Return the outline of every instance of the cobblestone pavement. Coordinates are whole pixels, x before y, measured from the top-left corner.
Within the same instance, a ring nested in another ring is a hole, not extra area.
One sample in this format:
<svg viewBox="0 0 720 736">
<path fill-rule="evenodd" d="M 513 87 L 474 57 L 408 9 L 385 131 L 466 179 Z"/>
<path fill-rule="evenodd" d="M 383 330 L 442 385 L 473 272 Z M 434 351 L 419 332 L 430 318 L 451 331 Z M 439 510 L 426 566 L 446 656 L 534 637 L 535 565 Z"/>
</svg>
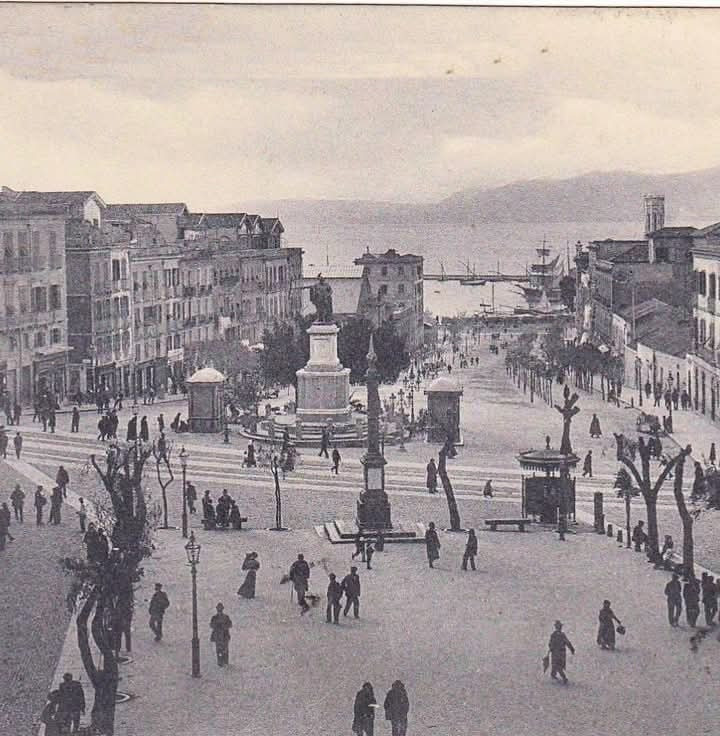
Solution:
<svg viewBox="0 0 720 736">
<path fill-rule="evenodd" d="M 28 480 L 3 462 L 0 466 L 3 501 L 18 481 L 27 493 L 24 525 L 13 522 L 10 533 L 16 538 L 0 554 L 0 657 L 0 691 L 2 695 L 0 707 L 0 735 L 29 736 L 37 733 L 40 712 L 44 703 L 70 618 L 65 605 L 66 581 L 58 562 L 64 556 L 79 552 L 81 539 L 75 524 L 66 519 L 60 526 L 36 526 Z"/>
</svg>

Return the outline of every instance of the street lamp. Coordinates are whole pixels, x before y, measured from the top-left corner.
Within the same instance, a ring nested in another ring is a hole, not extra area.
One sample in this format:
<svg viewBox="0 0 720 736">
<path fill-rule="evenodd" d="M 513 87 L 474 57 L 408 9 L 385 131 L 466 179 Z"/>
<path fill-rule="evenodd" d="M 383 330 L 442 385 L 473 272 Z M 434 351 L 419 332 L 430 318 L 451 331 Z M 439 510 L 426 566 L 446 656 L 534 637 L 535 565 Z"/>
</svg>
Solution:
<svg viewBox="0 0 720 736">
<path fill-rule="evenodd" d="M 182 471 L 182 497 L 183 501 L 182 518 L 182 538 L 188 538 L 188 525 L 187 502 L 186 479 L 186 474 L 188 454 L 183 445 L 180 451 L 179 455 Z"/>
<path fill-rule="evenodd" d="M 409 391 L 410 411 L 410 415 L 411 421 L 413 424 L 415 420 L 414 407 L 414 388 L 411 384 Z"/>
<path fill-rule="evenodd" d="M 200 558 L 201 545 L 196 543 L 193 531 L 190 537 L 189 541 L 185 546 L 186 553 L 191 570 L 192 584 L 192 636 L 191 645 L 192 667 L 192 677 L 196 678 L 200 677 L 200 646 L 198 632 L 197 603 L 197 584 L 196 580 L 197 572 L 197 568 Z"/>
<path fill-rule="evenodd" d="M 403 414 L 404 412 L 404 401 L 405 391 L 401 388 L 398 392 L 399 401 L 400 413 Z"/>
</svg>

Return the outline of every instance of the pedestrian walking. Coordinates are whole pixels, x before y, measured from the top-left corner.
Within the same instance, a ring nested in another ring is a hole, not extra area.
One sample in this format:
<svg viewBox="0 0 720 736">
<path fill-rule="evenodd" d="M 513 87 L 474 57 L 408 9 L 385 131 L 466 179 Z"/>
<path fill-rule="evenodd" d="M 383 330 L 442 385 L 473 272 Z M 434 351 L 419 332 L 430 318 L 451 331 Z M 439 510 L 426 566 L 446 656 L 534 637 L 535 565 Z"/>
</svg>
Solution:
<svg viewBox="0 0 720 736">
<path fill-rule="evenodd" d="M 338 582 L 334 573 L 330 573 L 327 591 L 326 623 L 332 623 L 339 624 L 339 616 L 341 608 L 341 600 L 343 593 L 342 585 Z"/>
<path fill-rule="evenodd" d="M 47 422 L 50 429 L 51 433 L 55 433 L 56 423 L 56 415 L 55 410 L 51 408 L 47 414 Z"/>
<path fill-rule="evenodd" d="M 584 458 L 583 467 L 582 477 L 588 476 L 592 479 L 592 452 L 593 451 L 589 450 Z"/>
<path fill-rule="evenodd" d="M 61 465 L 60 465 L 56 474 L 55 482 L 57 486 L 61 489 L 63 498 L 67 498 L 67 487 L 69 483 L 69 476 L 65 468 Z"/>
<path fill-rule="evenodd" d="M 9 439 L 4 429 L 0 429 L 0 456 L 5 459 L 7 458 L 7 450 Z"/>
<path fill-rule="evenodd" d="M 256 461 L 254 443 L 250 441 L 247 448 L 247 453 L 245 463 L 246 467 L 256 467 L 257 463 Z"/>
<path fill-rule="evenodd" d="M 371 564 L 372 558 L 375 552 L 375 549 L 371 541 L 368 541 L 366 548 L 366 559 L 367 569 L 370 570 L 372 569 Z"/>
<path fill-rule="evenodd" d="M 15 520 L 23 524 L 24 518 L 24 506 L 25 494 L 22 490 L 19 484 L 16 484 L 10 496 L 12 508 L 14 512 Z"/>
<path fill-rule="evenodd" d="M 352 606 L 354 618 L 359 618 L 359 600 L 361 593 L 361 585 L 359 576 L 357 573 L 357 567 L 352 566 L 348 575 L 345 576 L 341 584 L 342 590 L 345 595 L 346 599 L 343 615 L 347 616 L 350 609 Z"/>
<path fill-rule="evenodd" d="M 133 416 L 128 422 L 127 430 L 126 435 L 126 441 L 131 442 L 135 442 L 137 438 L 137 417 Z"/>
<path fill-rule="evenodd" d="M 478 550 L 478 543 L 475 530 L 471 528 L 468 533 L 468 537 L 462 561 L 462 570 L 466 571 L 469 562 L 471 569 L 476 571 L 475 560 Z"/>
<path fill-rule="evenodd" d="M 433 494 L 437 492 L 437 467 L 434 458 L 431 458 L 426 467 L 426 486 L 430 494 Z"/>
<path fill-rule="evenodd" d="M 361 556 L 361 560 L 365 562 L 365 542 L 362 535 L 362 533 L 359 529 L 355 536 L 355 550 L 352 554 L 350 558 L 354 560 L 359 554 Z"/>
<path fill-rule="evenodd" d="M 34 504 L 36 511 L 36 525 L 39 526 L 43 524 L 43 509 L 47 502 L 47 499 L 43 492 L 43 488 L 40 484 L 36 489 L 34 500 Z"/>
<path fill-rule="evenodd" d="M 240 596 L 247 599 L 251 599 L 255 597 L 257 571 L 260 567 L 257 552 L 249 552 L 246 556 L 241 569 L 247 572 L 245 579 L 239 588 L 237 592 Z"/>
<path fill-rule="evenodd" d="M 70 429 L 71 433 L 78 433 L 79 431 L 80 412 L 77 406 L 74 406 L 72 410 L 71 419 L 71 427 Z"/>
<path fill-rule="evenodd" d="M 298 598 L 298 604 L 301 608 L 301 615 L 304 615 L 310 608 L 305 598 L 308 588 L 310 573 L 310 568 L 303 554 L 298 554 L 297 559 L 290 567 L 289 578 L 292 582 Z"/>
<path fill-rule="evenodd" d="M 712 442 L 710 448 L 709 457 L 709 461 L 711 465 L 715 465 L 717 456 L 716 455 L 716 449 L 715 444 L 716 443 Z"/>
<path fill-rule="evenodd" d="M 680 581 L 678 573 L 673 573 L 672 578 L 665 587 L 665 594 L 667 601 L 668 618 L 669 624 L 673 627 L 677 627 L 680 615 L 682 612 L 682 594 Z"/>
<path fill-rule="evenodd" d="M 23 443 L 23 438 L 19 432 L 17 432 L 13 440 L 16 457 L 18 460 L 21 458 L 21 454 Z"/>
<path fill-rule="evenodd" d="M 491 479 L 488 479 L 485 484 L 483 491 L 483 496 L 488 498 L 492 498 L 493 496 L 493 491 Z"/>
<path fill-rule="evenodd" d="M 574 656 L 575 649 L 565 633 L 562 630 L 562 621 L 556 620 L 554 625 L 555 629 L 552 633 L 550 637 L 548 646 L 550 662 L 550 674 L 551 678 L 557 680 L 559 674 L 563 684 L 568 684 L 568 679 L 566 675 L 566 651 L 569 649 Z"/>
<path fill-rule="evenodd" d="M 12 541 L 14 540 L 9 530 L 11 519 L 11 513 L 6 503 L 2 503 L 0 506 L 0 550 L 5 550 L 6 538 Z"/>
<path fill-rule="evenodd" d="M 405 686 L 399 679 L 393 682 L 384 700 L 385 719 L 391 722 L 392 736 L 406 736 L 409 708 L 409 700 Z"/>
<path fill-rule="evenodd" d="M 431 568 L 433 568 L 433 562 L 439 558 L 440 543 L 434 522 L 430 522 L 426 531 L 425 536 L 426 550 L 429 566 Z"/>
<path fill-rule="evenodd" d="M 19 425 L 21 420 L 22 412 L 22 408 L 19 402 L 16 399 L 13 406 L 13 421 L 15 425 Z"/>
<path fill-rule="evenodd" d="M 356 695 L 354 706 L 354 715 L 352 727 L 352 732 L 358 736 L 373 736 L 374 732 L 374 721 L 376 701 L 371 683 L 365 682 Z"/>
<path fill-rule="evenodd" d="M 63 715 L 63 727 L 61 732 L 68 733 L 78 733 L 81 714 L 85 714 L 85 700 L 84 691 L 81 683 L 73 678 L 71 673 L 67 672 L 63 676 L 63 681 L 59 686 L 58 690 L 59 694 L 59 710 Z"/>
<path fill-rule="evenodd" d="M 196 513 L 196 509 L 195 505 L 197 498 L 197 492 L 196 488 L 192 482 L 188 482 L 186 486 L 186 499 L 188 506 L 189 511 L 192 515 Z"/>
<path fill-rule="evenodd" d="M 690 627 L 695 627 L 700 613 L 700 585 L 696 578 L 692 577 L 685 582 L 683 589 L 683 597 L 685 605 L 686 617 L 687 622 Z"/>
<path fill-rule="evenodd" d="M 60 710 L 60 695 L 58 690 L 53 690 L 48 694 L 47 699 L 40 716 L 40 720 L 45 726 L 44 736 L 60 736 L 61 728 L 63 725 L 63 714 Z"/>
<path fill-rule="evenodd" d="M 338 476 L 339 470 L 339 465 L 341 460 L 341 456 L 339 451 L 336 445 L 334 445 L 332 453 L 332 463 L 333 461 L 332 471 Z"/>
<path fill-rule="evenodd" d="M 149 430 L 147 416 L 142 416 L 140 424 L 140 437 L 141 441 L 145 442 L 149 442 Z"/>
<path fill-rule="evenodd" d="M 604 599 L 603 604 L 598 616 L 599 626 L 597 637 L 597 643 L 603 649 L 614 650 L 616 637 L 615 621 L 620 628 L 623 624 L 615 615 L 611 607 L 611 602 Z"/>
<path fill-rule="evenodd" d="M 328 449 L 329 439 L 329 434 L 327 428 L 323 427 L 321 431 L 321 442 L 320 451 L 318 456 L 320 457 L 324 455 L 324 457 L 329 459 Z"/>
<path fill-rule="evenodd" d="M 150 601 L 149 608 L 149 626 L 155 637 L 156 642 L 161 641 L 163 636 L 163 621 L 166 610 L 170 607 L 170 602 L 168 596 L 162 589 L 162 583 L 155 583 L 155 591 Z"/>
<path fill-rule="evenodd" d="M 210 623 L 211 633 L 210 641 L 215 643 L 218 666 L 222 667 L 229 665 L 229 644 L 231 637 L 230 630 L 232 627 L 232 622 L 229 616 L 224 613 L 224 607 L 222 603 L 218 603 L 216 607 L 216 614 L 212 616 Z"/>
<path fill-rule="evenodd" d="M 714 577 L 710 575 L 706 575 L 703 580 L 701 586 L 703 607 L 706 626 L 711 627 L 715 626 L 714 618 L 717 613 L 718 607 L 718 592 Z"/>
<path fill-rule="evenodd" d="M 81 496 L 79 499 L 79 508 L 76 512 L 79 520 L 80 530 L 84 534 L 86 531 L 87 511 L 84 500 Z"/>
<path fill-rule="evenodd" d="M 589 433 L 591 438 L 596 438 L 601 437 L 602 433 L 599 420 L 597 414 L 593 413 L 590 425 Z"/>
</svg>

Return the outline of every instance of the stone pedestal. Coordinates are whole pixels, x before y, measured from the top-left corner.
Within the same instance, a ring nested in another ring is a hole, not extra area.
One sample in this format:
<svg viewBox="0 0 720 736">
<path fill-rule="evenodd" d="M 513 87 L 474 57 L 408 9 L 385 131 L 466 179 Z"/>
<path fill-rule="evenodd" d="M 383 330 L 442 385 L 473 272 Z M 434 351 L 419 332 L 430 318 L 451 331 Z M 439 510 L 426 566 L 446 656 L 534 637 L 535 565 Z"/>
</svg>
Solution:
<svg viewBox="0 0 720 736">
<path fill-rule="evenodd" d="M 334 324 L 324 324 L 314 323 L 307 331 L 310 338 L 310 358 L 305 367 L 297 371 L 297 401 L 296 416 L 305 424 L 343 424 L 351 421 L 350 392 L 350 369 L 344 368 L 338 359 L 337 350 L 337 336 L 340 329 Z"/>
</svg>

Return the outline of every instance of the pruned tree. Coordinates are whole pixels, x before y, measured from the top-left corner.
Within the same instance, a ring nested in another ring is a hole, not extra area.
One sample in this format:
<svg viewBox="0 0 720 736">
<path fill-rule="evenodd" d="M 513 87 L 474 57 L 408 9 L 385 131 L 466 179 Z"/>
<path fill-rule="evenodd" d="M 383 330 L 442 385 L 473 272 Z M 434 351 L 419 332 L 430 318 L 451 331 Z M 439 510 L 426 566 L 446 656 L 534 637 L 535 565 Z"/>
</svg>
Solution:
<svg viewBox="0 0 720 736">
<path fill-rule="evenodd" d="M 72 610 L 79 610 L 76 621 L 78 644 L 82 662 L 94 691 L 94 702 L 91 714 L 91 732 L 111 736 L 114 732 L 115 704 L 119 678 L 118 665 L 119 637 L 130 632 L 134 603 L 134 585 L 143 574 L 141 560 L 151 554 L 153 514 L 148 507 L 148 497 L 142 486 L 143 469 L 152 452 L 152 447 L 139 444 L 109 449 L 103 461 L 91 454 L 90 460 L 98 475 L 112 507 L 113 526 L 110 536 L 112 550 L 105 560 L 87 560 L 64 558 L 63 565 L 65 571 L 74 575 L 67 601 Z M 95 660 L 90 642 L 91 637 L 100 655 L 99 664 Z"/>
<path fill-rule="evenodd" d="M 168 512 L 167 489 L 175 480 L 170 461 L 170 457 L 172 452 L 172 443 L 168 444 L 164 442 L 161 444 L 152 443 L 152 453 L 155 460 L 155 465 L 157 478 L 161 491 L 163 514 L 163 523 L 161 528 L 166 530 L 170 528 L 168 524 Z M 163 472 L 164 470 L 165 478 L 163 478 Z"/>
<path fill-rule="evenodd" d="M 679 454 L 676 460 L 673 490 L 676 503 L 681 520 L 683 532 L 683 565 L 685 576 L 694 577 L 694 544 L 693 529 L 694 515 L 689 511 L 684 497 L 683 486 L 683 479 L 685 459 L 692 453 L 691 445 L 687 445 Z"/>
<path fill-rule="evenodd" d="M 641 493 L 645 502 L 648 527 L 648 554 L 653 563 L 659 559 L 659 539 L 657 513 L 657 498 L 662 486 L 681 458 L 684 463 L 685 454 L 684 450 L 668 461 L 654 482 L 652 480 L 650 470 L 651 445 L 645 442 L 644 438 L 639 437 L 636 447 L 640 458 L 640 468 L 638 468 L 631 456 L 628 449 L 630 445 L 623 434 L 614 433 L 617 447 L 617 458 L 623 463 L 630 473 Z"/>
<path fill-rule="evenodd" d="M 438 459 L 438 474 L 441 480 L 447 501 L 449 513 L 451 531 L 461 531 L 461 521 L 458 507 L 450 479 L 447 473 L 446 462 L 449 450 L 452 445 L 452 441 L 450 436 L 439 452 Z"/>
</svg>

